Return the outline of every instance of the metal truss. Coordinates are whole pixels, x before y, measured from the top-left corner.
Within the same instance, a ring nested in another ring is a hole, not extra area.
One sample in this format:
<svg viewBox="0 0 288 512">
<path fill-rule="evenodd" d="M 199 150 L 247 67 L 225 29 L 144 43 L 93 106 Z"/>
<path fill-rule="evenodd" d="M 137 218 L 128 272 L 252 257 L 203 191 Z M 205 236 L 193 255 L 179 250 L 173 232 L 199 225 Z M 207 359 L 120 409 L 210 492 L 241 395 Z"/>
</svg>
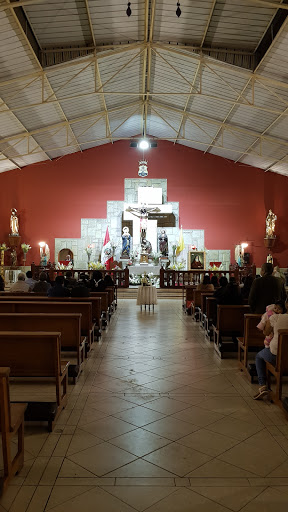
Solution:
<svg viewBox="0 0 288 512">
<path fill-rule="evenodd" d="M 213 148 L 221 149 L 239 155 L 236 162 L 249 153 L 262 157 L 262 144 L 267 143 L 287 148 L 288 142 L 276 137 L 269 136 L 267 132 L 281 119 L 288 117 L 288 100 L 280 94 L 282 89 L 287 94 L 288 84 L 272 78 L 263 76 L 258 72 L 261 61 L 254 72 L 237 67 L 235 72 L 241 79 L 245 78 L 245 85 L 238 91 L 223 74 L 236 68 L 224 62 L 207 57 L 205 53 L 205 41 L 217 0 L 212 1 L 210 13 L 203 34 L 200 46 L 161 43 L 153 40 L 155 17 L 156 0 L 145 0 L 144 41 L 123 45 L 107 45 L 97 48 L 90 13 L 88 0 L 84 0 L 91 36 L 91 46 L 82 48 L 91 51 L 89 55 L 54 66 L 43 68 L 38 59 L 14 11 L 15 7 L 38 4 L 41 0 L 23 0 L 19 2 L 5 1 L 0 5 L 0 9 L 10 9 L 16 23 L 36 63 L 38 70 L 33 73 L 0 82 L 0 97 L 2 89 L 4 101 L 0 101 L 0 123 L 2 114 L 12 113 L 16 118 L 17 112 L 52 103 L 57 105 L 63 121 L 28 132 L 23 125 L 23 132 L 0 140 L 0 145 L 4 158 L 16 164 L 8 155 L 11 148 L 17 149 L 18 144 L 25 142 L 25 150 L 16 156 L 21 157 L 39 153 L 52 153 L 64 148 L 74 148 L 81 151 L 84 145 L 95 143 L 130 139 L 123 137 L 117 137 L 117 130 L 141 109 L 142 115 L 142 134 L 147 137 L 147 122 L 149 109 L 175 132 L 175 136 L 163 139 L 175 142 L 188 142 L 203 146 L 205 153 Z M 262 133 L 232 125 L 229 121 L 234 110 L 238 106 L 276 115 L 275 119 Z M 160 91 L 152 92 L 151 70 L 153 57 L 175 73 L 183 84 L 183 89 L 170 92 Z M 71 120 L 66 117 L 62 105 L 66 102 L 96 95 L 101 98 L 103 110 Z M 113 80 L 122 74 L 128 66 L 142 58 L 141 86 L 139 91 L 118 91 L 116 85 L 113 90 Z M 206 98 L 229 107 L 229 111 L 222 121 L 216 120 L 211 117 L 196 115 L 191 111 L 194 97 Z M 93 91 L 65 95 L 65 88 L 79 78 L 90 66 L 94 70 L 94 86 Z M 209 72 L 232 92 L 236 99 L 231 99 L 215 94 L 204 93 L 203 80 L 204 70 Z M 104 83 L 101 79 L 99 65 L 102 60 L 125 52 L 129 57 Z M 283 110 L 257 104 L 257 91 L 259 86 L 267 91 L 283 105 Z M 105 137 L 80 142 L 79 138 L 99 122 L 105 123 L 106 130 Z M 19 106 L 13 107 L 13 100 L 36 86 L 40 89 L 40 100 L 23 103 Z M 210 143 L 185 137 L 185 125 L 188 120 L 209 138 Z M 244 150 L 225 146 L 225 136 L 226 132 L 242 142 L 238 146 L 243 148 L 243 136 L 248 136 L 255 140 Z M 177 56 L 187 59 L 188 64 L 193 61 L 195 69 L 191 82 L 177 67 Z M 129 103 L 118 108 L 107 108 L 106 96 L 129 96 Z M 63 73 L 66 68 L 70 71 L 68 79 L 54 90 L 50 83 L 50 77 Z M 260 0 L 244 0 L 248 3 L 256 3 L 277 9 L 288 9 L 288 5 Z M 123 118 L 118 126 L 111 131 L 109 116 L 115 112 L 123 112 Z M 57 134 L 64 134 L 65 145 L 55 147 L 53 140 L 49 145 L 49 138 L 53 139 Z M 174 108 L 170 103 L 178 96 L 186 98 L 183 109 Z M 168 112 L 181 115 L 179 125 L 175 128 L 169 121 Z M 72 127 L 87 120 L 87 127 L 76 137 Z M 45 150 L 32 137 L 45 133 Z M 203 127 L 203 123 L 213 126 L 217 133 L 212 137 Z M 10 85 L 17 85 L 17 92 L 6 93 Z M 235 50 L 228 50 L 240 55 L 252 53 Z M 251 100 L 244 96 L 251 87 Z M 60 48 L 47 50 L 45 52 L 64 51 Z M 163 103 L 166 96 L 170 104 Z M 286 156 L 273 163 L 285 160 Z M 161 102 L 157 102 L 157 97 L 161 97 Z M 131 97 L 135 97 L 135 101 L 131 102 Z M 127 108 L 130 112 L 125 116 Z M 209 47 L 210 51 L 217 50 Z M 277 40 L 277 35 L 272 44 Z"/>
</svg>

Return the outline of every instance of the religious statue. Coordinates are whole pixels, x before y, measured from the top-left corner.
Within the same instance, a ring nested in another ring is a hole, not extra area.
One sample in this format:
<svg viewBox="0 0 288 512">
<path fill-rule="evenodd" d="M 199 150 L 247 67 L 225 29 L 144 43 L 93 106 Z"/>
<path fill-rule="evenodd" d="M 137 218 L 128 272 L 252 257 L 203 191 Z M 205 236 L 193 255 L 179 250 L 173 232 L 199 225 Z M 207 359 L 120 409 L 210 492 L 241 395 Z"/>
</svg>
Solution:
<svg viewBox="0 0 288 512">
<path fill-rule="evenodd" d="M 152 246 L 150 242 L 144 238 L 142 241 L 141 246 L 143 253 L 150 254 L 151 254 L 152 250 Z"/>
<path fill-rule="evenodd" d="M 11 209 L 10 223 L 11 235 L 14 236 L 19 236 L 19 223 L 17 215 L 17 210 L 13 208 L 14 209 Z"/>
<path fill-rule="evenodd" d="M 148 222 L 148 217 L 149 213 L 154 212 L 160 212 L 161 210 L 157 207 L 149 207 L 145 204 L 141 204 L 141 206 L 139 207 L 129 207 L 125 210 L 140 218 L 140 239 L 141 247 L 143 242 L 146 238 Z"/>
<path fill-rule="evenodd" d="M 168 255 L 168 237 L 164 228 L 163 230 L 162 228 L 161 232 L 158 237 L 159 250 L 161 253 L 161 255 L 167 257 Z"/>
<path fill-rule="evenodd" d="M 11 266 L 13 267 L 17 267 L 17 253 L 15 247 L 11 252 L 10 259 L 11 257 Z"/>
<path fill-rule="evenodd" d="M 267 257 L 266 261 L 268 262 L 266 263 L 271 263 L 273 266 L 273 256 L 270 254 L 268 254 Z"/>
<path fill-rule="evenodd" d="M 273 213 L 271 209 L 270 209 L 266 218 L 266 238 L 275 238 L 275 233 L 274 235 L 275 227 L 275 223 L 277 219 L 277 216 Z"/>
<path fill-rule="evenodd" d="M 129 232 L 129 229 L 126 225 L 124 228 L 123 226 L 122 243 L 122 252 L 121 257 L 124 258 L 128 258 L 128 260 L 130 256 L 131 242 L 131 236 Z"/>
</svg>

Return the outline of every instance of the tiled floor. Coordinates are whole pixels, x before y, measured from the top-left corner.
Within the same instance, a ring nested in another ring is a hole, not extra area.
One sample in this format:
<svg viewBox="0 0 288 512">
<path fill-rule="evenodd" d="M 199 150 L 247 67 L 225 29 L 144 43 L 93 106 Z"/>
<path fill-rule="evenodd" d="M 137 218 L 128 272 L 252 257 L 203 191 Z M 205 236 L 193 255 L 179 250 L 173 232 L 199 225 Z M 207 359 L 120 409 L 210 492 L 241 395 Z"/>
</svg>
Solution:
<svg viewBox="0 0 288 512">
<path fill-rule="evenodd" d="M 288 421 L 278 407 L 268 402 L 254 402 L 251 397 L 256 388 L 238 369 L 236 359 L 220 360 L 196 323 L 190 317 L 183 314 L 180 300 L 161 300 L 153 313 L 137 308 L 134 300 L 121 300 L 102 341 L 96 345 L 76 386 L 71 386 L 68 405 L 61 415 L 53 433 L 49 435 L 44 428 L 29 427 L 25 436 L 25 465 L 19 476 L 15 478 L 0 502 L 0 512 L 80 512 L 128 512 L 137 511 L 158 512 L 216 512 L 233 511 L 254 512 L 286 512 L 288 504 Z"/>
</svg>

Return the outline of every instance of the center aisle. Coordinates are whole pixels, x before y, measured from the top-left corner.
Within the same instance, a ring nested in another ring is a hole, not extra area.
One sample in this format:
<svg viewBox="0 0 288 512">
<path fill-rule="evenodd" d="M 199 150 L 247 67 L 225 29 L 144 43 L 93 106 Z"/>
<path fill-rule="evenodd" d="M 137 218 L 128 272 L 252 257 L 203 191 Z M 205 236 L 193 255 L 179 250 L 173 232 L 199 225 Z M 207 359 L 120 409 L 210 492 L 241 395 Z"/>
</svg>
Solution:
<svg viewBox="0 0 288 512">
<path fill-rule="evenodd" d="M 220 360 L 196 323 L 182 312 L 181 300 L 160 300 L 154 311 L 140 311 L 133 300 L 119 300 L 118 307 L 101 342 L 94 345 L 93 352 L 86 363 L 84 373 L 74 387 L 70 386 L 70 398 L 52 434 L 32 434 L 25 437 L 28 460 L 26 467 L 27 476 L 20 475 L 8 491 L 13 498 L 9 509 L 13 512 L 40 512 L 46 510 L 53 512 L 133 512 L 137 511 L 158 512 L 218 512 L 231 511 L 258 512 L 269 511 L 286 512 L 288 499 L 288 422 L 277 406 L 251 400 L 257 385 L 251 385 L 246 377 L 239 372 L 236 359 Z M 22 486 L 15 491 L 17 480 L 22 478 Z"/>
</svg>

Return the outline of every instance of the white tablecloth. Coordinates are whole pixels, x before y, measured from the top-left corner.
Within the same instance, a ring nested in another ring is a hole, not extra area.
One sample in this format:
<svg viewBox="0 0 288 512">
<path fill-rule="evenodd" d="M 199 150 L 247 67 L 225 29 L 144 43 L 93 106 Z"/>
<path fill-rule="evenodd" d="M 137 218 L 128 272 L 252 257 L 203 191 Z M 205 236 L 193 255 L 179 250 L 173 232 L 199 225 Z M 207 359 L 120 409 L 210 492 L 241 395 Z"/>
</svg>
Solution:
<svg viewBox="0 0 288 512">
<path fill-rule="evenodd" d="M 137 300 L 137 305 L 153 305 L 157 304 L 157 294 L 156 287 L 154 286 L 140 286 L 138 287 Z"/>
<path fill-rule="evenodd" d="M 19 269 L 15 270 L 5 270 L 5 282 L 6 284 L 13 283 L 17 282 L 19 273 L 23 272 L 23 270 Z"/>
</svg>

